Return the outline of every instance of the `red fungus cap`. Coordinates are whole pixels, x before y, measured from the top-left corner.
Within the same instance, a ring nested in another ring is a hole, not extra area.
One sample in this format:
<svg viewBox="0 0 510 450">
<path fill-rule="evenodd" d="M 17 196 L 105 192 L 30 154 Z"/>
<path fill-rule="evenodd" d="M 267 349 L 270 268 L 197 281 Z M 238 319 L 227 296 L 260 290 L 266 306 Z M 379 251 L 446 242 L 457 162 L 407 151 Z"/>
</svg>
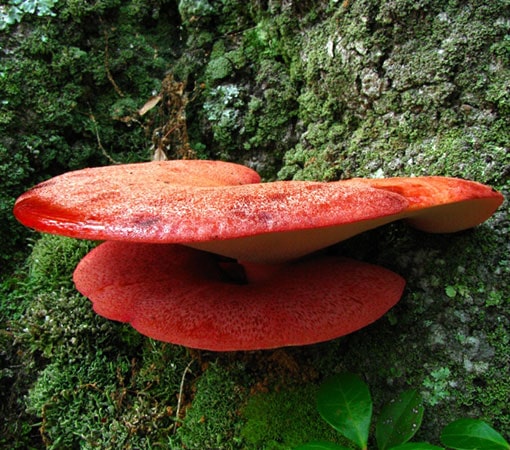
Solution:
<svg viewBox="0 0 510 450">
<path fill-rule="evenodd" d="M 435 233 L 449 233 L 463 230 L 477 226 L 489 218 L 498 208 L 502 203 L 504 199 L 502 195 L 490 187 L 480 183 L 457 178 L 434 176 L 425 176 L 423 177 L 398 177 L 382 179 L 358 179 L 346 180 L 346 183 L 362 184 L 400 194 L 408 200 L 409 205 L 399 218 L 405 218 L 410 225 L 420 230 Z"/>
<path fill-rule="evenodd" d="M 23 224 L 41 231 L 78 238 L 156 243 L 181 243 L 245 261 L 266 262 L 279 262 L 299 257 L 390 221 L 408 206 L 407 199 L 395 193 L 362 185 L 349 186 L 338 182 L 330 183 L 287 181 L 269 183 L 233 184 L 241 178 L 243 182 L 255 178 L 250 172 L 247 177 L 240 177 L 236 169 L 234 180 L 228 179 L 230 186 L 225 186 L 224 176 L 218 176 L 211 170 L 205 172 L 207 183 L 200 184 L 200 174 L 193 173 L 193 183 L 186 169 L 178 174 L 185 179 L 185 183 L 176 182 L 174 172 L 168 175 L 168 162 L 112 166 L 71 172 L 41 183 L 18 198 L 13 212 Z M 190 161 L 180 161 L 184 165 Z"/>
<path fill-rule="evenodd" d="M 269 349 L 285 346 L 304 345 L 332 339 L 355 331 L 377 320 L 400 299 L 405 282 L 400 276 L 384 268 L 344 258 L 324 257 L 289 263 L 273 277 L 262 282 L 236 284 L 226 281 L 214 255 L 178 245 L 158 245 L 110 241 L 102 244 L 90 252 L 79 264 L 74 274 L 74 279 L 77 289 L 91 300 L 95 311 L 106 318 L 129 323 L 141 333 L 155 339 L 195 348 L 220 351 Z"/>
</svg>

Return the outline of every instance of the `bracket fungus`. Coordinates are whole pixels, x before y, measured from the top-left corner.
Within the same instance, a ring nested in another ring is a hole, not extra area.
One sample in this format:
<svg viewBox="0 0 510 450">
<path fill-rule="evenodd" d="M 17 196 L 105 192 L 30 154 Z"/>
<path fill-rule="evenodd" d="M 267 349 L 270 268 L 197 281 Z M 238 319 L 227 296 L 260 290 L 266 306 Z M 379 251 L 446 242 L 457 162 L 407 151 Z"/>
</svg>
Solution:
<svg viewBox="0 0 510 450">
<path fill-rule="evenodd" d="M 129 323 L 141 333 L 156 339 L 189 347 L 219 351 L 267 349 L 285 346 L 302 345 L 328 340 L 353 332 L 373 322 L 384 314 L 400 299 L 405 283 L 402 277 L 384 268 L 346 258 L 328 257 L 307 258 L 288 264 L 273 277 L 262 282 L 241 284 L 225 281 L 225 275 L 213 254 L 178 245 L 158 245 L 112 241 L 103 243 L 90 252 L 79 264 L 73 277 L 78 290 L 91 299 L 96 312 L 107 318 Z"/>
<path fill-rule="evenodd" d="M 332 182 L 279 181 L 261 184 L 259 175 L 249 168 L 231 163 L 187 160 L 130 164 L 80 170 L 61 175 L 36 186 L 20 196 L 15 204 L 14 213 L 20 222 L 37 230 L 72 237 L 107 241 L 97 247 L 80 262 L 74 274 L 77 289 L 92 300 L 95 311 L 108 318 L 130 323 L 140 332 L 156 339 L 208 350 L 253 350 L 314 343 L 338 337 L 368 325 L 380 317 L 400 299 L 405 283 L 401 277 L 386 269 L 345 258 L 306 255 L 365 231 L 399 219 L 405 219 L 419 229 L 436 232 L 450 232 L 474 226 L 488 218 L 502 202 L 502 196 L 486 186 L 463 180 L 436 177 L 394 178 L 386 180 L 351 180 Z"/>
<path fill-rule="evenodd" d="M 504 196 L 490 187 L 476 182 L 457 178 L 433 176 L 409 177 L 397 177 L 382 179 L 352 179 L 353 183 L 363 183 L 372 187 L 400 194 L 408 200 L 409 205 L 399 218 L 403 218 L 413 227 L 420 230 L 433 233 L 448 233 L 460 231 L 474 227 L 484 222 L 496 211 L 503 201 Z"/>
</svg>

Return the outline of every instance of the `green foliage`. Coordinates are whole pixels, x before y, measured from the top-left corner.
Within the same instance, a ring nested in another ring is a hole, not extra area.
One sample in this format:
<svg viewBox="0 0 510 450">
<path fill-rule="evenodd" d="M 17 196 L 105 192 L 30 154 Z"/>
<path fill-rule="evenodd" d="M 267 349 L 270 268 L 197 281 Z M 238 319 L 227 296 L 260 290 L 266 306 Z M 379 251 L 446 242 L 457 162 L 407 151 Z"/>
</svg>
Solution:
<svg viewBox="0 0 510 450">
<path fill-rule="evenodd" d="M 422 421 L 424 410 L 421 397 L 416 390 L 409 390 L 402 393 L 397 399 L 390 402 L 382 409 L 377 422 L 376 429 L 376 437 L 377 445 L 380 450 L 386 450 L 408 441 L 414 436 Z"/>
<path fill-rule="evenodd" d="M 372 403 L 367 385 L 355 375 L 346 373 L 336 375 L 325 381 L 320 388 L 317 398 L 318 410 L 323 418 L 359 449 L 366 450 L 372 410 Z M 403 392 L 394 400 L 383 407 L 375 425 L 375 436 L 378 450 L 434 450 L 442 448 L 428 443 L 410 441 L 421 426 L 424 412 L 420 395 L 414 389 Z M 501 435 L 485 422 L 475 419 L 461 419 L 451 423 L 444 428 L 441 434 L 441 442 L 448 448 L 460 450 L 509 450 L 510 445 Z M 331 444 L 319 442 L 312 442 L 298 447 L 299 450 L 340 449 L 345 448 Z"/>
<path fill-rule="evenodd" d="M 351 374 L 345 374 L 340 376 L 329 379 L 321 386 L 317 398 L 318 408 L 319 412 L 325 421 L 360 448 L 365 449 L 367 445 L 370 422 L 372 414 L 372 402 L 368 386 L 360 379 L 356 376 Z"/>
<path fill-rule="evenodd" d="M 510 449 L 510 444 L 497 432 L 485 422 L 474 419 L 460 419 L 447 425 L 443 430 L 441 434 L 441 440 L 444 445 L 450 448 L 462 450 L 467 449 L 500 450 L 506 450 Z"/>
<path fill-rule="evenodd" d="M 393 450 L 443 450 L 443 448 L 438 446 L 434 445 L 424 442 L 406 442 L 408 443 L 401 444 L 394 447 L 393 446 Z"/>
<path fill-rule="evenodd" d="M 349 447 L 346 447 L 332 443 L 328 442 L 316 441 L 318 442 L 311 442 L 307 444 L 298 447 L 294 450 L 349 450 Z"/>
</svg>

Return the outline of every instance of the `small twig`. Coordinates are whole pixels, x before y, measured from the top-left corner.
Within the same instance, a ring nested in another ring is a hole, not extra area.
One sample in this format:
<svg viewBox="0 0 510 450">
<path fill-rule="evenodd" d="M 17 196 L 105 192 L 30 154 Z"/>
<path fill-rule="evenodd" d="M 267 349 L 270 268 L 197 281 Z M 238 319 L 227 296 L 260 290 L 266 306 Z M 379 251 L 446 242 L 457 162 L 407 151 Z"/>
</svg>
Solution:
<svg viewBox="0 0 510 450">
<path fill-rule="evenodd" d="M 178 124 L 172 127 L 167 131 L 163 137 L 163 139 L 169 138 L 167 137 L 174 131 L 180 127 L 180 124 Z"/>
<path fill-rule="evenodd" d="M 181 379 L 178 397 L 178 402 L 176 412 L 176 420 L 174 424 L 174 431 L 173 429 L 174 435 L 180 422 L 179 417 L 182 404 L 183 392 L 184 388 L 185 378 L 188 372 L 190 372 L 190 368 L 194 360 L 192 359 L 188 364 L 184 370 Z"/>
<path fill-rule="evenodd" d="M 96 119 L 95 118 L 92 112 L 93 111 L 89 111 L 89 116 L 92 122 L 96 136 L 97 144 L 103 155 L 113 164 L 120 164 L 120 162 L 112 158 L 107 152 L 103 146 L 100 137 Z"/>
<path fill-rule="evenodd" d="M 107 31 L 105 28 L 104 34 L 105 40 L 104 61 L 106 73 L 108 79 L 114 88 L 114 89 L 120 97 L 124 97 L 124 94 L 120 88 L 115 81 L 113 77 L 109 68 L 109 36 Z"/>
</svg>

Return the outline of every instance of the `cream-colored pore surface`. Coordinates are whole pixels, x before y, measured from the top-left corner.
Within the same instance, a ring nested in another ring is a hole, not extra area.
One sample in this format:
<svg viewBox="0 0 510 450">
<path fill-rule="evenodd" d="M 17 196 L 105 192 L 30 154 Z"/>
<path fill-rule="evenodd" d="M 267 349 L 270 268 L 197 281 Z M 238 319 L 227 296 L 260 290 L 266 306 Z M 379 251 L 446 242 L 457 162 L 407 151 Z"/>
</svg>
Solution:
<svg viewBox="0 0 510 450">
<path fill-rule="evenodd" d="M 188 243 L 184 245 L 194 248 L 233 258 L 239 261 L 274 264 L 296 259 L 352 237 L 363 232 L 384 225 L 397 219 L 396 215 L 386 217 L 329 227 L 292 231 L 268 233 L 233 239 L 209 241 L 205 242 Z"/>
</svg>

